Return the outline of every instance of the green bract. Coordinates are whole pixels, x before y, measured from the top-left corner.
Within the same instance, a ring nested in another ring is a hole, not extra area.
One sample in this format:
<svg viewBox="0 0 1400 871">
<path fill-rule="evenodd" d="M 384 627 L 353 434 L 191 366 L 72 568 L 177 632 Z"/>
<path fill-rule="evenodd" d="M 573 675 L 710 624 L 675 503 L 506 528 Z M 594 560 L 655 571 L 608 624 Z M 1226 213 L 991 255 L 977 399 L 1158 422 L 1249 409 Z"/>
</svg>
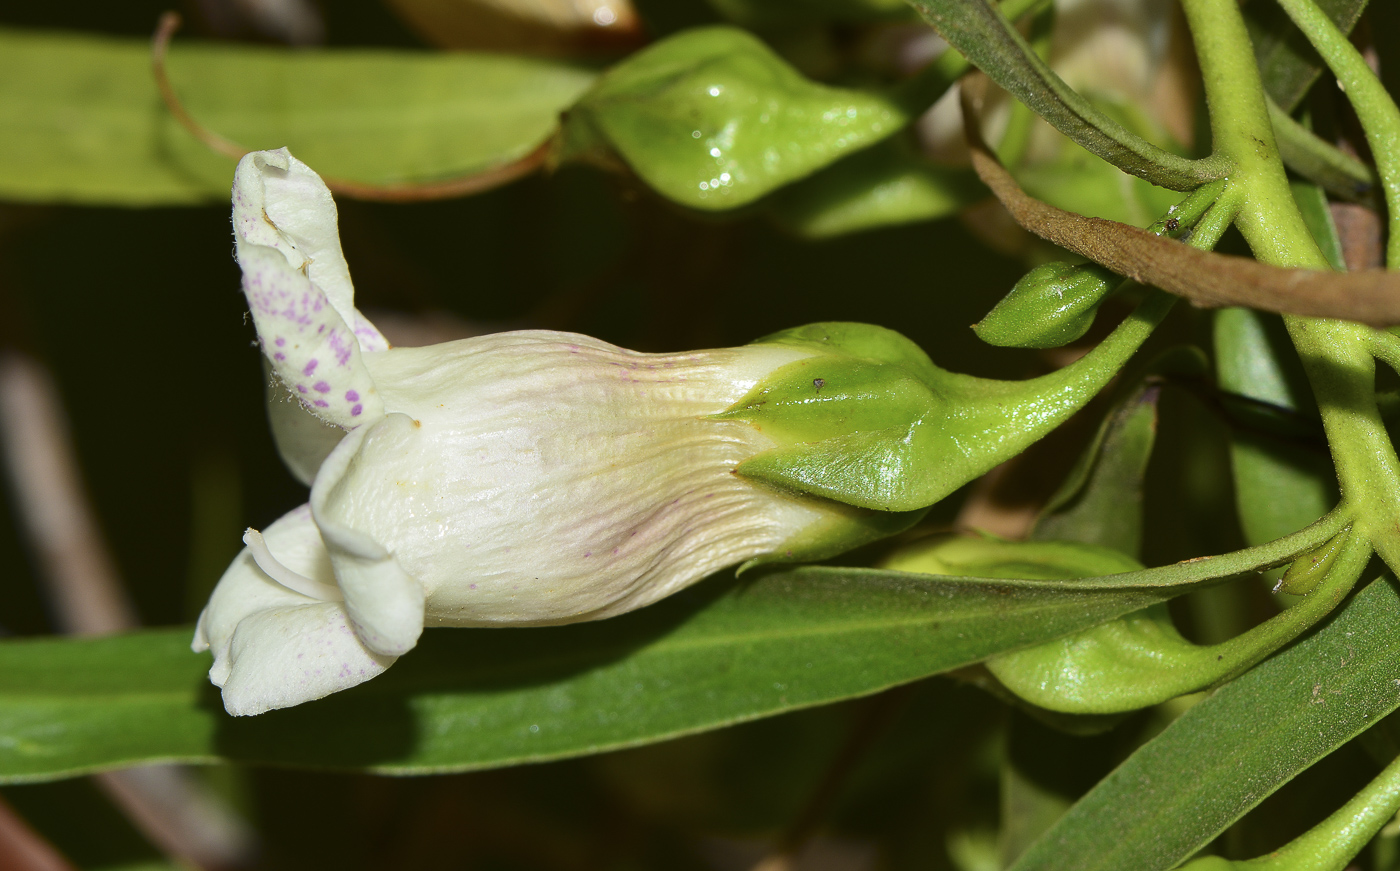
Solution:
<svg viewBox="0 0 1400 871">
<path fill-rule="evenodd" d="M 753 35 L 729 26 L 689 30 L 640 52 L 608 71 L 566 115 L 562 157 L 604 161 L 620 159 L 657 192 L 684 205 L 709 211 L 738 207 L 898 131 L 911 117 L 895 100 L 870 92 L 826 86 L 806 79 Z"/>
</svg>

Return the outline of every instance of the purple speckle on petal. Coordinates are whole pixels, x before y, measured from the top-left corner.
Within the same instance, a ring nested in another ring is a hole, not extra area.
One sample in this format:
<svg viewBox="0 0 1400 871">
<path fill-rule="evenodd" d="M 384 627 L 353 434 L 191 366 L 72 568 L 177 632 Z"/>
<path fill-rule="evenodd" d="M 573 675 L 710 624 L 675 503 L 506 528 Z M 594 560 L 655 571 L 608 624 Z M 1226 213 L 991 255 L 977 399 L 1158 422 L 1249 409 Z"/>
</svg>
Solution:
<svg viewBox="0 0 1400 871">
<path fill-rule="evenodd" d="M 318 365 L 318 360 L 313 358 L 306 365 L 303 370 L 303 374 L 306 376 L 312 376 Z"/>
<path fill-rule="evenodd" d="M 304 394 L 308 392 L 306 386 L 298 383 L 297 388 L 299 392 Z"/>
<path fill-rule="evenodd" d="M 330 391 L 330 385 L 324 381 L 319 381 L 313 385 L 313 388 L 316 392 L 324 394 Z"/>
<path fill-rule="evenodd" d="M 274 344 L 278 347 L 284 347 L 286 343 L 285 338 L 279 337 L 275 339 Z"/>
<path fill-rule="evenodd" d="M 354 402 L 358 401 L 360 398 L 358 392 L 354 390 L 350 390 L 345 393 L 345 398 L 347 401 Z"/>
<path fill-rule="evenodd" d="M 274 360 L 279 361 L 277 362 L 285 361 L 286 357 L 285 353 L 279 352 L 274 353 Z"/>
<path fill-rule="evenodd" d="M 324 408 L 328 407 L 329 403 L 324 400 L 318 399 L 314 401 L 314 405 L 320 408 Z"/>
<path fill-rule="evenodd" d="M 469 585 L 469 589 L 473 590 L 477 589 L 477 584 L 473 583 Z"/>
<path fill-rule="evenodd" d="M 351 412 L 351 416 L 358 416 L 363 412 L 363 407 L 361 404 L 357 404 L 352 407 Z"/>
</svg>

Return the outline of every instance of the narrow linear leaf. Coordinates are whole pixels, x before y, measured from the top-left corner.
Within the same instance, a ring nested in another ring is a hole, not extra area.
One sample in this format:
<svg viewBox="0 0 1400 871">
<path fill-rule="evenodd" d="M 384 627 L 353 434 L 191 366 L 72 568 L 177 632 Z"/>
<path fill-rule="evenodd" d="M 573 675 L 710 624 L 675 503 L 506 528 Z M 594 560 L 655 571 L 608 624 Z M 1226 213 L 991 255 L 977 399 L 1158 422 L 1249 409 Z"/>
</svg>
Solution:
<svg viewBox="0 0 1400 871">
<path fill-rule="evenodd" d="M 1161 389 L 1157 384 L 1142 384 L 1110 412 L 1091 445 L 1037 520 L 1031 534 L 1031 539 L 1078 541 L 1112 549 L 1139 559 L 1142 535 L 1143 481 L 1155 441 L 1157 425 L 1157 404 Z"/>
<path fill-rule="evenodd" d="M 1393 627 L 1400 618 L 1400 596 L 1387 578 L 1371 583 L 1327 624 L 1295 645 L 1215 692 L 1133 755 L 1083 798 L 1013 866 L 1013 871 L 1122 871 L 1162 871 L 1175 867 L 1293 777 L 1400 706 L 1400 648 L 1393 644 Z"/>
<path fill-rule="evenodd" d="M 1324 67 L 1322 60 L 1276 2 L 1254 2 L 1242 6 L 1263 83 L 1270 98 L 1289 113 L 1299 104 Z M 1343 32 L 1350 33 L 1367 6 L 1369 0 L 1317 0 L 1318 5 Z"/>
<path fill-rule="evenodd" d="M 252 718 L 228 718 L 204 675 L 209 661 L 188 651 L 188 629 L 173 629 L 98 640 L 39 640 L 0 643 L 0 783 L 42 780 L 158 760 L 208 761 L 218 759 L 309 767 L 416 773 L 466 770 L 561 758 L 635 745 L 874 692 L 1089 626 L 1175 595 L 1179 590 L 1076 590 L 1024 582 L 942 578 L 874 570 L 808 567 L 772 572 L 751 583 L 710 583 L 632 615 L 597 623 L 542 629 L 433 630 L 387 675 L 321 701 Z"/>
<path fill-rule="evenodd" d="M 974 169 L 1021 226 L 1043 238 L 1146 285 L 1152 285 L 1206 307 L 1241 305 L 1267 311 L 1355 321 L 1376 326 L 1400 324 L 1400 273 L 1375 270 L 1345 273 L 1275 267 L 1244 257 L 1206 252 L 1125 224 L 1064 211 L 1027 195 L 982 143 L 971 147 Z"/>
<path fill-rule="evenodd" d="M 559 114 L 593 81 L 594 73 L 561 63 L 484 54 L 343 50 L 317 51 L 179 44 L 171 49 L 167 68 L 175 89 L 190 114 L 206 127 L 250 149 L 286 147 L 326 176 L 368 184 L 425 182 L 474 173 L 522 158 L 542 144 L 556 128 Z M 176 205 L 227 200 L 234 164 L 193 139 L 165 110 L 152 77 L 150 47 L 147 41 L 0 28 L 0 197 L 6 200 L 136 206 Z"/>
<path fill-rule="evenodd" d="M 1238 517 L 1247 543 L 1264 542 L 1308 525 L 1337 503 L 1339 496 L 1330 458 L 1322 446 L 1272 435 L 1255 428 L 1238 427 L 1231 434 L 1231 466 Z M 1316 415 L 1300 363 L 1277 316 L 1241 309 L 1229 309 L 1215 314 L 1214 344 L 1220 388 L 1290 412 L 1303 408 Z"/>
<path fill-rule="evenodd" d="M 1031 50 L 1022 37 L 989 0 L 908 0 L 940 34 L 988 76 L 1077 143 L 1125 172 L 1177 191 L 1189 191 L 1224 174 L 1223 167 L 1212 160 L 1193 161 L 1165 151 L 1127 130 L 1076 93 Z"/>
<path fill-rule="evenodd" d="M 1268 108 L 1280 156 L 1289 168 L 1326 189 L 1330 193 L 1350 201 L 1367 203 L 1374 202 L 1374 192 L 1381 184 L 1376 170 L 1321 139 L 1285 112 L 1274 101 L 1268 100 Z"/>
</svg>

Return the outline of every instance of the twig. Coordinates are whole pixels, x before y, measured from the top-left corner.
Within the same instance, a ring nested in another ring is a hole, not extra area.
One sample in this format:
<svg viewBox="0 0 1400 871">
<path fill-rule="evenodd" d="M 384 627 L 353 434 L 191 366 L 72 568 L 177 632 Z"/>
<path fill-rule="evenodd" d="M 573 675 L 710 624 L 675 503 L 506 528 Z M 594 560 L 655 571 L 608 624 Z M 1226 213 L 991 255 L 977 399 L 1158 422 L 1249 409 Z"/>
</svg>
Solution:
<svg viewBox="0 0 1400 871">
<path fill-rule="evenodd" d="M 45 839 L 31 827 L 0 796 L 0 867 L 9 871 L 76 871 L 75 867 Z"/>
<path fill-rule="evenodd" d="M 135 612 L 124 593 L 115 568 L 83 490 L 67 426 L 50 374 L 34 360 L 13 353 L 0 359 L 0 442 L 3 446 L 5 464 L 19 514 L 48 593 L 55 625 L 65 634 L 100 635 L 130 630 L 138 625 Z"/>
<path fill-rule="evenodd" d="M 55 623 L 67 634 L 102 635 L 136 628 L 138 623 L 85 494 L 58 392 L 49 373 L 35 360 L 13 353 L 0 358 L 0 441 L 16 507 L 50 598 Z M 97 775 L 93 778 L 156 847 L 194 867 L 208 869 L 241 867 L 251 858 L 255 844 L 251 830 L 202 784 L 177 766 L 152 766 Z"/>
<path fill-rule="evenodd" d="M 437 181 L 384 184 L 363 183 L 323 175 L 323 180 L 333 193 L 365 201 L 402 203 L 428 201 L 473 195 L 497 188 L 534 173 L 546 165 L 554 146 L 552 135 L 533 150 L 519 159 L 476 173 Z M 212 150 L 236 161 L 246 155 L 250 150 L 204 127 L 183 106 L 169 79 L 166 62 L 170 41 L 181 24 L 181 15 L 169 10 L 161 15 L 152 40 L 152 69 L 156 83 L 167 109 L 188 132 Z"/>
<path fill-rule="evenodd" d="M 171 39 L 183 22 L 178 12 L 166 11 L 159 19 L 157 28 L 152 39 L 152 72 L 163 101 L 170 112 L 185 129 L 209 148 L 236 161 L 242 158 L 248 150 L 203 127 L 186 111 L 171 85 L 166 69 L 166 59 Z"/>
<path fill-rule="evenodd" d="M 982 140 L 969 94 L 975 89 L 963 86 L 965 130 L 975 171 L 1020 225 L 1046 240 L 1099 263 L 1120 274 L 1187 299 L 1197 305 L 1207 307 L 1242 305 L 1265 311 L 1355 321 L 1375 326 L 1400 325 L 1400 273 L 1376 270 L 1345 273 L 1276 267 L 1248 258 L 1203 251 L 1128 225 L 1065 211 L 1027 195 Z"/>
<path fill-rule="evenodd" d="M 888 726 L 911 693 L 911 688 L 906 686 L 885 692 L 871 699 L 840 750 L 802 810 L 780 840 L 775 850 L 754 865 L 751 871 L 791 871 L 797 856 L 812 836 L 862 757 L 882 731 Z"/>
</svg>

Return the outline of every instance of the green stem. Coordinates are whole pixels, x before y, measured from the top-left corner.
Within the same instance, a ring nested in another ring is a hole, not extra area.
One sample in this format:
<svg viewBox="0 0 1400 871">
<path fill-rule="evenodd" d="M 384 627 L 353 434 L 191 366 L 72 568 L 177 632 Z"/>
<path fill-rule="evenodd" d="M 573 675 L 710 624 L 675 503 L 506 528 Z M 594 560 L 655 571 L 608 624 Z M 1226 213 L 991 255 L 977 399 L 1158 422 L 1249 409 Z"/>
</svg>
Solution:
<svg viewBox="0 0 1400 871">
<path fill-rule="evenodd" d="M 1328 262 L 1312 237 L 1292 196 L 1277 149 L 1263 91 L 1237 0 L 1184 0 L 1183 4 L 1195 41 L 1210 110 L 1217 149 L 1236 164 L 1229 183 L 1243 199 L 1237 224 L 1259 260 L 1273 265 L 1328 269 Z M 1400 566 L 1400 528 L 1394 521 L 1400 510 L 1400 462 L 1382 424 L 1374 392 L 1374 360 L 1370 354 L 1372 330 L 1355 324 L 1286 316 L 1285 323 L 1304 364 L 1318 402 L 1344 500 L 1355 507 L 1358 528 L 1391 567 Z"/>
<path fill-rule="evenodd" d="M 1345 805 L 1318 825 L 1272 854 L 1244 863 L 1242 867 L 1262 871 L 1342 871 L 1386 823 L 1400 811 L 1400 757 L 1393 761 L 1368 785 Z"/>
<path fill-rule="evenodd" d="M 1360 53 L 1313 0 L 1279 0 L 1280 4 L 1326 62 L 1343 88 L 1360 121 L 1382 182 L 1390 221 L 1387 254 L 1387 268 L 1400 270 L 1400 110 Z"/>
</svg>

